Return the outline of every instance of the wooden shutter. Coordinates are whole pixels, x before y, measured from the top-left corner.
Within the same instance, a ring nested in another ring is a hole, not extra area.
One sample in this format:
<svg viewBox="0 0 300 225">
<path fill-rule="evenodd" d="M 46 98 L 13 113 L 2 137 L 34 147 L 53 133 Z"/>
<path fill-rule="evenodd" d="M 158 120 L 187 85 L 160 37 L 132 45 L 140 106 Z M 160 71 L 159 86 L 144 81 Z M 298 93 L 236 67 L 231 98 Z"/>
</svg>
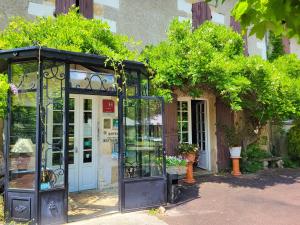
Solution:
<svg viewBox="0 0 300 225">
<path fill-rule="evenodd" d="M 93 18 L 93 0 L 78 0 L 77 3 L 79 7 L 79 11 L 84 17 L 89 18 Z M 56 7 L 55 14 L 67 13 L 72 5 L 75 5 L 76 7 L 76 0 L 56 0 Z"/>
<path fill-rule="evenodd" d="M 79 10 L 81 14 L 85 17 L 91 19 L 89 18 L 93 18 L 93 0 L 79 0 Z"/>
<path fill-rule="evenodd" d="M 230 155 L 228 147 L 225 144 L 225 140 L 224 133 L 221 127 L 222 125 L 233 126 L 234 124 L 234 115 L 232 111 L 229 106 L 224 103 L 219 97 L 217 97 L 216 102 L 216 111 L 217 131 L 217 158 L 218 170 L 225 170 L 229 168 L 230 164 Z"/>
<path fill-rule="evenodd" d="M 174 97 L 172 103 L 166 103 L 165 106 L 164 120 L 165 122 L 165 135 L 166 147 L 167 155 L 173 155 L 175 154 L 178 143 L 178 139 L 177 122 L 177 99 L 178 98 Z"/>
<path fill-rule="evenodd" d="M 207 20 L 211 20 L 212 16 L 211 15 L 211 11 L 208 4 L 205 2 L 199 2 L 192 4 L 192 20 L 193 28 L 195 29 Z"/>
<path fill-rule="evenodd" d="M 240 33 L 241 33 L 241 26 L 239 22 L 235 21 L 235 20 L 231 15 L 230 20 L 230 25 L 235 32 Z M 243 35 L 244 43 L 244 55 L 248 56 L 249 55 L 248 50 L 248 46 L 247 35 L 245 35 L 247 34 Z"/>
<path fill-rule="evenodd" d="M 55 3 L 55 7 L 56 7 L 55 11 L 55 15 L 62 14 L 63 14 L 67 13 L 72 5 L 76 5 L 76 0 L 56 0 Z"/>
<path fill-rule="evenodd" d="M 291 53 L 290 52 L 290 41 L 287 37 L 283 37 L 282 39 L 282 43 L 284 48 L 284 52 L 287 54 Z"/>
</svg>

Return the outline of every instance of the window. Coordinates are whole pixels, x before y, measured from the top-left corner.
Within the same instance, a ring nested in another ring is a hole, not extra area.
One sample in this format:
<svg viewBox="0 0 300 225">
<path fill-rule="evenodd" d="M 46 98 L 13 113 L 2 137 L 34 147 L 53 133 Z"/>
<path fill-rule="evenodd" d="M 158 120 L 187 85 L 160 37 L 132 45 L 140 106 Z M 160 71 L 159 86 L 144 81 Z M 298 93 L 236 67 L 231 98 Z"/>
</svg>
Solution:
<svg viewBox="0 0 300 225">
<path fill-rule="evenodd" d="M 188 118 L 188 102 L 186 101 L 178 101 L 177 108 L 178 118 L 177 116 L 178 134 L 178 139 L 180 143 L 188 143 L 189 141 L 189 134 L 188 129 L 189 125 Z"/>
</svg>

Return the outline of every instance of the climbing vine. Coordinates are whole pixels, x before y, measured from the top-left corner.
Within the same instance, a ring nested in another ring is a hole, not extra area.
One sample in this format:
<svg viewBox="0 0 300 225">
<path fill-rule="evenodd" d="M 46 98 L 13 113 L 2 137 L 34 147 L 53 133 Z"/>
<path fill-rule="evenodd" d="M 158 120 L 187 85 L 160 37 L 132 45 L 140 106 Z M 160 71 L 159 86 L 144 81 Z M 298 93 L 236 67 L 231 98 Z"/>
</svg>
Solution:
<svg viewBox="0 0 300 225">
<path fill-rule="evenodd" d="M 273 32 L 269 32 L 269 41 L 267 55 L 268 60 L 273 61 L 280 56 L 285 55 L 284 48 L 282 41 L 282 37 L 281 35 L 277 35 L 277 37 Z"/>
<path fill-rule="evenodd" d="M 78 13 L 77 12 L 77 8 L 72 8 L 68 14 L 62 14 L 55 17 L 38 17 L 32 21 L 25 20 L 24 18 L 18 17 L 13 18 L 5 30 L 0 33 L 0 49 L 9 49 L 32 46 L 39 46 L 53 48 L 63 50 L 101 55 L 105 55 L 107 58 L 106 63 L 113 67 L 115 71 L 116 77 L 123 76 L 126 83 L 126 75 L 123 68 L 122 60 L 134 60 L 138 58 L 138 53 L 135 49 L 137 43 L 130 39 L 126 36 L 112 33 L 107 23 L 97 19 L 87 19 Z M 2 113 L 5 107 L 4 101 L 0 105 L 0 112 Z M 1 88 L 0 92 L 5 91 L 6 85 L 0 87 Z"/>
<path fill-rule="evenodd" d="M 273 62 L 265 61 L 260 56 L 245 57 L 243 53 L 243 41 L 242 37 L 231 29 L 224 26 L 215 24 L 211 22 L 206 22 L 193 31 L 189 21 L 180 22 L 176 19 L 171 22 L 168 32 L 166 40 L 155 46 L 149 46 L 143 52 L 144 59 L 147 63 L 149 70 L 153 75 L 153 84 L 157 93 L 164 96 L 169 101 L 172 97 L 172 93 L 175 89 L 179 89 L 187 93 L 192 96 L 200 96 L 203 91 L 207 89 L 211 90 L 229 104 L 234 111 L 244 110 L 246 113 L 254 128 L 261 127 L 270 120 L 280 120 L 294 116 L 300 116 L 300 95 L 299 97 L 300 83 L 299 70 L 300 62 L 294 55 L 290 55 L 278 57 Z"/>
</svg>

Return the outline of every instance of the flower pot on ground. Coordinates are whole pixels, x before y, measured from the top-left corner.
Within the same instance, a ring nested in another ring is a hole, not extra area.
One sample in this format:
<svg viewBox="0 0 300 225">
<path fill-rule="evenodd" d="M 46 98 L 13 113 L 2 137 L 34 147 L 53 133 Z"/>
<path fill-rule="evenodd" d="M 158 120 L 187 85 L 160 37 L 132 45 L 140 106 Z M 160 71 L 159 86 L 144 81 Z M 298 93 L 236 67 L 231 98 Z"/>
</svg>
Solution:
<svg viewBox="0 0 300 225">
<path fill-rule="evenodd" d="M 195 180 L 193 176 L 193 165 L 195 161 L 197 150 L 198 152 L 198 148 L 197 146 L 192 144 L 183 143 L 179 145 L 178 148 L 179 153 L 185 157 L 187 162 L 186 173 L 186 177 L 184 180 L 184 182 L 190 184 L 194 184 L 195 182 Z"/>
</svg>

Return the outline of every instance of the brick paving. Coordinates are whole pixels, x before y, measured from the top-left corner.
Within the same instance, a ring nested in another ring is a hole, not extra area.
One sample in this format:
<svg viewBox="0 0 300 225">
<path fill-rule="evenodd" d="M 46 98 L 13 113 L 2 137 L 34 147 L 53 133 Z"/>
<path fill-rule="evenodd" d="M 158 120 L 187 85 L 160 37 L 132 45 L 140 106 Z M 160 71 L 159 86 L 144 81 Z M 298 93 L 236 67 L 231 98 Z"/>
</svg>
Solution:
<svg viewBox="0 0 300 225">
<path fill-rule="evenodd" d="M 162 220 L 171 225 L 267 225 L 300 225 L 300 169 L 278 169 L 276 170 L 270 169 L 254 175 L 243 175 L 237 178 L 230 175 L 225 175 L 217 176 L 215 175 L 201 176 L 197 178 L 197 185 L 191 187 L 187 187 L 184 191 L 185 193 L 184 202 L 175 206 L 169 206 L 167 211 L 164 216 L 158 217 Z"/>
</svg>

